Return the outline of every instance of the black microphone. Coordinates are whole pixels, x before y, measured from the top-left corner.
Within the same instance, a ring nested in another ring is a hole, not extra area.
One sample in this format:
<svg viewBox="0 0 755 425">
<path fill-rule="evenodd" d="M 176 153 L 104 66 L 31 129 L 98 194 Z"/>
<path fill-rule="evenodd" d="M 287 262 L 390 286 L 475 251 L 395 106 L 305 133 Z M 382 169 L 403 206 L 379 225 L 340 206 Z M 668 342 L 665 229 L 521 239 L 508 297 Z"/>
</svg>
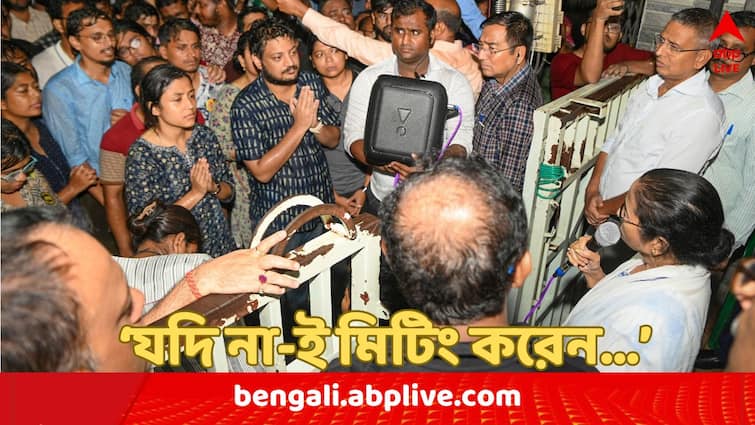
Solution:
<svg viewBox="0 0 755 425">
<path fill-rule="evenodd" d="M 612 246 L 618 242 L 621 237 L 621 233 L 619 223 L 614 219 L 609 219 L 598 226 L 595 233 L 591 239 L 587 242 L 586 247 L 593 252 L 597 252 L 602 247 Z M 561 277 L 571 268 L 571 264 L 567 259 L 553 274 L 554 277 Z"/>
</svg>

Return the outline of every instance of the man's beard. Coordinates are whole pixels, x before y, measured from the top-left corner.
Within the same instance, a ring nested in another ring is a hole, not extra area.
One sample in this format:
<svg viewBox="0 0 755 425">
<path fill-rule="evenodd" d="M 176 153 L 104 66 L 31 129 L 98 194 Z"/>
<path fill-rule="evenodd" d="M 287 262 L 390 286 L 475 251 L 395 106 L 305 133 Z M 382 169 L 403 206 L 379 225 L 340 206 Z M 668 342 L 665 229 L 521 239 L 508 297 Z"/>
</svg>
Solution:
<svg viewBox="0 0 755 425">
<path fill-rule="evenodd" d="M 295 69 L 297 72 L 295 77 L 290 80 L 284 80 L 278 79 L 272 76 L 266 69 L 262 68 L 262 75 L 265 81 L 271 84 L 275 85 L 284 86 L 288 86 L 293 85 L 297 83 L 299 74 L 298 72 L 299 68 L 295 66 Z M 291 69 L 291 67 L 284 70 L 284 73 Z"/>
<path fill-rule="evenodd" d="M 376 29 L 376 34 L 385 41 L 391 42 L 392 29 L 393 28 L 389 25 L 381 29 Z"/>
</svg>

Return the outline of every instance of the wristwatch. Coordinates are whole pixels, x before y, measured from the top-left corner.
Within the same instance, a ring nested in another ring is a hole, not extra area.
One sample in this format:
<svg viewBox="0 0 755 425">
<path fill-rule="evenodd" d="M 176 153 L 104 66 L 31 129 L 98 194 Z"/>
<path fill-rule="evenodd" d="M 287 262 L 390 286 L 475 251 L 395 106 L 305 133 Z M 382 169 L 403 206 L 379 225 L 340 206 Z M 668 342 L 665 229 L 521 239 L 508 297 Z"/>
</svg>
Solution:
<svg viewBox="0 0 755 425">
<path fill-rule="evenodd" d="M 319 134 L 324 126 L 322 122 L 320 121 L 318 121 L 317 125 L 314 127 L 309 128 L 308 131 L 314 134 Z"/>
<path fill-rule="evenodd" d="M 216 188 L 213 192 L 209 192 L 214 196 L 217 196 L 219 193 L 221 189 L 220 184 L 216 184 Z"/>
</svg>

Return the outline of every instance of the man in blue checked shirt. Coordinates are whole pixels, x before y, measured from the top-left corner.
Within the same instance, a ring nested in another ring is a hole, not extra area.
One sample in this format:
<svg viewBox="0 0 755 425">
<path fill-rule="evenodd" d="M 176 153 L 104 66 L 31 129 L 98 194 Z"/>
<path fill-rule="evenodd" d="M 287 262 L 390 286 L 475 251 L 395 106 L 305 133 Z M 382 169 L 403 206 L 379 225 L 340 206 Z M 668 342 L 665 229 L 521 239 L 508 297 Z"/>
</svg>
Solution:
<svg viewBox="0 0 755 425">
<path fill-rule="evenodd" d="M 528 63 L 527 58 L 533 42 L 533 27 L 529 20 L 519 12 L 504 12 L 491 17 L 482 24 L 482 34 L 476 50 L 483 76 L 489 79 L 484 83 L 477 105 L 477 113 L 474 130 L 473 149 L 494 166 L 513 186 L 517 191 L 521 192 L 534 128 L 533 113 L 543 102 L 536 75 Z"/>
</svg>

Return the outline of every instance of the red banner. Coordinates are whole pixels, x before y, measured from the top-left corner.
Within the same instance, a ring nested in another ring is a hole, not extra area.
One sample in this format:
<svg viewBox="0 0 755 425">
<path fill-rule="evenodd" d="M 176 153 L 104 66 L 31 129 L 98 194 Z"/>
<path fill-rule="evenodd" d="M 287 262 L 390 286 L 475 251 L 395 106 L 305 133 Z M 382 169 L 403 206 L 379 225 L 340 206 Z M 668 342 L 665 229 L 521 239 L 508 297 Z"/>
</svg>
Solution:
<svg viewBox="0 0 755 425">
<path fill-rule="evenodd" d="M 131 424 L 204 424 L 265 423 L 348 424 L 369 423 L 400 424 L 430 423 L 449 424 L 480 423 L 496 424 L 519 423 L 683 423 L 755 423 L 755 375 L 711 373 L 677 374 L 497 374 L 493 373 L 397 374 L 318 373 L 314 374 L 16 374 L 0 374 L 2 385 L 2 423 L 9 424 Z"/>
</svg>

